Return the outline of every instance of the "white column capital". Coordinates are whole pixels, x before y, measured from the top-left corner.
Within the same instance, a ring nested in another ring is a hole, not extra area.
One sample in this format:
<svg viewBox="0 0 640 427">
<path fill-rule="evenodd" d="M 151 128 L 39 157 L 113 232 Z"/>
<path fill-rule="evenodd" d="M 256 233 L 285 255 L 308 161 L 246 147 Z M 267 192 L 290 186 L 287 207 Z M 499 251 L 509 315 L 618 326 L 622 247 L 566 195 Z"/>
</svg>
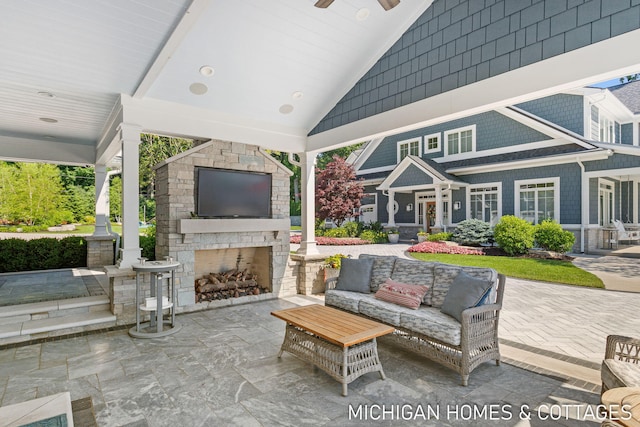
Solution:
<svg viewBox="0 0 640 427">
<path fill-rule="evenodd" d="M 129 143 L 136 142 L 138 145 L 141 142 L 140 137 L 141 132 L 142 134 L 142 127 L 138 125 L 126 123 L 120 123 L 117 128 L 119 135 L 120 140 Z"/>
</svg>

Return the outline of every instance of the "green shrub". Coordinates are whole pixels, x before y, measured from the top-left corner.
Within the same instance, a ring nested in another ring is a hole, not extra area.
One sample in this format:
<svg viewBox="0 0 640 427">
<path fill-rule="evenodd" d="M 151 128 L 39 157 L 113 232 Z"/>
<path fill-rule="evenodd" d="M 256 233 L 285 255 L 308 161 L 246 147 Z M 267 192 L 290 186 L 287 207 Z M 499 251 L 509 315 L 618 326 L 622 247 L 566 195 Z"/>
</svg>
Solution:
<svg viewBox="0 0 640 427">
<path fill-rule="evenodd" d="M 347 258 L 347 256 L 343 254 L 335 254 L 325 258 L 324 263 L 325 261 L 325 267 L 330 268 L 340 269 L 341 267 L 341 262 L 343 258 Z"/>
<path fill-rule="evenodd" d="M 427 240 L 432 242 L 437 241 L 448 241 L 452 239 L 453 235 L 453 233 L 445 232 L 439 232 L 441 233 L 437 233 L 428 235 Z"/>
<path fill-rule="evenodd" d="M 4 273 L 8 272 L 25 271 L 29 269 L 29 251 L 27 247 L 27 241 L 22 239 L 13 238 L 0 240 L 0 259 L 3 259 L 0 263 L 0 272 Z"/>
<path fill-rule="evenodd" d="M 388 238 L 386 233 L 381 231 L 367 230 L 363 230 L 359 236 L 360 239 L 368 241 L 375 244 L 382 243 L 388 243 Z"/>
<path fill-rule="evenodd" d="M 95 217 L 93 216 L 86 216 L 82 219 L 82 223 L 85 224 L 95 224 Z"/>
<path fill-rule="evenodd" d="M 60 253 L 60 268 L 82 267 L 86 266 L 87 256 L 87 246 L 86 241 L 84 238 L 77 236 L 71 236 L 62 239 L 59 241 Z"/>
<path fill-rule="evenodd" d="M 340 238 L 349 237 L 349 235 L 346 229 L 341 227 L 337 228 L 333 228 L 325 230 L 324 235 L 326 237 Z"/>
<path fill-rule="evenodd" d="M 378 221 L 372 222 L 374 221 L 371 221 L 367 223 L 362 225 L 362 230 L 369 230 L 377 232 L 381 232 L 385 230 L 384 229 L 383 224 Z"/>
<path fill-rule="evenodd" d="M 533 247 L 535 227 L 524 219 L 510 215 L 502 216 L 500 222 L 494 227 L 494 238 L 496 242 L 507 254 L 512 255 L 525 254 L 529 249 Z"/>
<path fill-rule="evenodd" d="M 340 227 L 343 228 L 346 232 L 349 238 L 350 237 L 358 237 L 358 236 L 362 231 L 362 224 L 358 222 L 346 222 Z"/>
<path fill-rule="evenodd" d="M 53 226 L 63 224 L 69 224 L 74 222 L 74 213 L 69 210 L 56 210 L 49 219 L 45 222 L 47 226 Z"/>
<path fill-rule="evenodd" d="M 457 226 L 452 238 L 456 242 L 463 245 L 477 246 L 481 244 L 489 242 L 493 235 L 490 224 L 478 219 L 469 219 L 460 222 Z"/>
<path fill-rule="evenodd" d="M 535 226 L 535 232 L 534 237 L 538 246 L 546 250 L 564 253 L 570 251 L 575 241 L 575 235 L 568 231 L 564 231 L 560 225 L 553 220 L 545 220 Z"/>
<path fill-rule="evenodd" d="M 35 270 L 52 269 L 61 268 L 60 245 L 58 239 L 52 238 L 41 238 L 27 241 L 29 253 L 29 270 Z"/>
<path fill-rule="evenodd" d="M 156 238 L 147 236 L 139 236 L 139 243 L 142 250 L 141 252 L 141 256 L 146 258 L 149 260 L 155 260 L 156 258 L 155 250 Z"/>
</svg>

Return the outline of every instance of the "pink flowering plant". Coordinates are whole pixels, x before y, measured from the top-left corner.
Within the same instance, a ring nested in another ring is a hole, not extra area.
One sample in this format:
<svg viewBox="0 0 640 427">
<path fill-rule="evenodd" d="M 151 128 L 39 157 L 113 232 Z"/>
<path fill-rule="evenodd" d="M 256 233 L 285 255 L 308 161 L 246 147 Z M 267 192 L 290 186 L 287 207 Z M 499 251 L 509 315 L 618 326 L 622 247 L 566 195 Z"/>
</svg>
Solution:
<svg viewBox="0 0 640 427">
<path fill-rule="evenodd" d="M 452 246 L 442 242 L 431 242 L 427 241 L 425 242 L 419 243 L 408 248 L 408 252 L 425 253 L 454 254 L 469 255 L 483 255 L 485 254 L 481 251 L 469 248 L 458 246 Z"/>
</svg>

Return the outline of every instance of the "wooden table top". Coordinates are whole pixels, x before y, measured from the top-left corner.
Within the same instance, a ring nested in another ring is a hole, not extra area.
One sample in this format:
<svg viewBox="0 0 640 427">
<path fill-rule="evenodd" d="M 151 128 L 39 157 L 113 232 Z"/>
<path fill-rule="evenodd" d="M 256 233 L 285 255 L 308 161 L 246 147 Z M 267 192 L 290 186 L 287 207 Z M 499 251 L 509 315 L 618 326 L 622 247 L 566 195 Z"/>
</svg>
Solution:
<svg viewBox="0 0 640 427">
<path fill-rule="evenodd" d="M 275 311 L 270 314 L 341 347 L 348 347 L 393 332 L 394 328 L 381 323 L 326 306 L 316 304 Z"/>
<path fill-rule="evenodd" d="M 640 427 L 640 388 L 636 387 L 621 387 L 608 390 L 602 395 L 602 403 L 608 407 L 616 407 L 625 405 L 624 412 L 617 413 L 619 420 L 616 421 L 622 426 L 635 427 Z M 629 411 L 632 415 L 632 419 L 625 419 L 629 417 Z M 610 414 L 615 416 L 617 414 Z"/>
</svg>

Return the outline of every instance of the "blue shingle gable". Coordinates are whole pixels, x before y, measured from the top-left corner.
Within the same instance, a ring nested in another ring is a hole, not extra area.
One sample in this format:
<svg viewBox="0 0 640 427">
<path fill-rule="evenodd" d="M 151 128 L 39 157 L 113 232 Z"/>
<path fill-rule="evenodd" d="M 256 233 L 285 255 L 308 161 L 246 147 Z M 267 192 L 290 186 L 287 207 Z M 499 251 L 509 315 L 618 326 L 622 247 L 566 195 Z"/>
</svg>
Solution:
<svg viewBox="0 0 640 427">
<path fill-rule="evenodd" d="M 537 116 L 580 135 L 584 135 L 584 106 L 583 97 L 579 95 L 563 94 L 557 94 L 515 105 L 520 108 Z"/>
</svg>

